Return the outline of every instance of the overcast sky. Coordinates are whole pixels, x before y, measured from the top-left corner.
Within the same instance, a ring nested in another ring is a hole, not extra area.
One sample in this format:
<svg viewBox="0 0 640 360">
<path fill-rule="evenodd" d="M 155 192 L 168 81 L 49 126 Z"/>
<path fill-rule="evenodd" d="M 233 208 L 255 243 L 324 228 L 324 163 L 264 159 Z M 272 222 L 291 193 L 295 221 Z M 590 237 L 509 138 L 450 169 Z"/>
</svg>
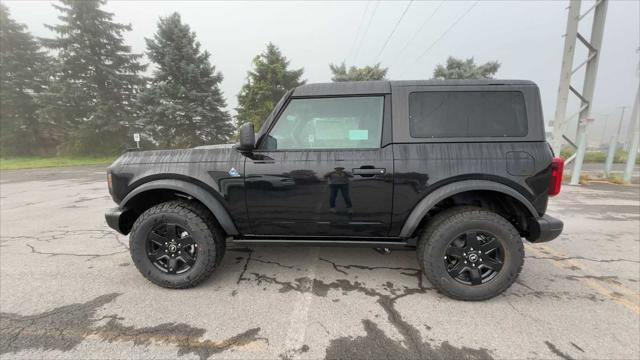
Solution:
<svg viewBox="0 0 640 360">
<path fill-rule="evenodd" d="M 326 2 L 322 1 L 256 2 L 170 1 L 109 1 L 105 8 L 114 13 L 116 21 L 131 24 L 134 30 L 126 34 L 126 42 L 137 53 L 145 52 L 144 37 L 151 37 L 155 31 L 158 18 L 177 11 L 196 34 L 203 47 L 212 54 L 211 61 L 224 76 L 222 87 L 231 111 L 237 104 L 236 97 L 245 79 L 253 57 L 264 50 L 266 42 L 272 41 L 290 59 L 292 68 L 304 67 L 304 78 L 311 82 L 330 82 L 329 63 L 345 61 L 349 64 L 364 65 L 380 62 L 389 69 L 388 78 L 393 79 L 426 79 L 431 77 L 435 65 L 445 62 L 448 55 L 462 58 L 473 57 L 480 63 L 495 60 L 502 63 L 497 78 L 534 80 L 541 87 L 546 122 L 553 117 L 558 85 L 568 1 L 481 1 L 474 6 L 475 1 L 448 1 L 442 4 L 438 1 L 413 1 L 384 50 L 383 46 L 410 1 L 380 1 Z M 596 141 L 602 136 L 607 115 L 609 120 L 606 133 L 610 134 L 616 128 L 620 113 L 619 106 L 632 106 L 638 83 L 638 70 L 640 39 L 640 1 L 613 0 L 609 5 L 592 115 L 597 120 L 590 133 L 590 141 Z M 40 37 L 52 36 L 43 24 L 56 24 L 58 14 L 49 1 L 3 1 L 9 8 L 14 19 L 27 25 L 33 34 Z M 579 31 L 589 38 L 591 17 L 586 16 Z M 580 63 L 586 57 L 586 50 L 578 44 L 575 63 Z M 582 7 L 584 13 L 594 2 L 585 0 Z M 581 88 L 582 84 L 580 77 L 574 79 L 574 87 Z M 578 106 L 574 101 L 568 113 L 573 113 Z M 627 109 L 627 120 L 631 111 Z"/>
</svg>

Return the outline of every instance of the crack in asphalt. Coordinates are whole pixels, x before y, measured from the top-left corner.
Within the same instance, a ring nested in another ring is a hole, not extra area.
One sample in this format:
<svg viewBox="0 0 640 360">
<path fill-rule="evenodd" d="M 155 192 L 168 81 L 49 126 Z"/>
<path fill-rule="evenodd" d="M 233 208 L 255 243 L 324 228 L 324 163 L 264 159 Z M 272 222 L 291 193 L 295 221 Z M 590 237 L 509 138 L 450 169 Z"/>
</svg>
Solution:
<svg viewBox="0 0 640 360">
<path fill-rule="evenodd" d="M 623 262 L 640 263 L 640 260 L 625 259 L 619 258 L 621 259 L 598 259 L 579 256 L 538 256 L 528 255 L 524 258 L 529 258 L 541 260 L 563 261 L 568 260 L 581 260 L 594 262 L 605 263 Z"/>
<path fill-rule="evenodd" d="M 301 348 L 289 350 L 279 355 L 280 359 L 283 360 L 290 360 L 294 359 L 297 355 L 308 352 L 310 348 L 308 345 L 305 344 L 300 347 Z"/>
<path fill-rule="evenodd" d="M 552 353 L 565 360 L 573 360 L 573 358 L 567 354 L 562 352 L 552 343 L 548 341 L 544 341 L 544 342 Z"/>
<path fill-rule="evenodd" d="M 563 278 L 570 280 L 572 280 L 576 281 L 580 279 L 591 279 L 605 282 L 617 285 L 624 285 L 619 281 L 618 280 L 618 276 L 605 276 L 585 275 L 567 275 Z"/>
<path fill-rule="evenodd" d="M 569 343 L 575 348 L 584 353 L 585 352 L 581 347 L 576 344 L 572 342 Z"/>
<path fill-rule="evenodd" d="M 543 291 L 535 290 L 537 291 L 519 292 L 513 291 L 509 293 L 509 296 L 512 296 L 520 298 L 534 297 L 539 299 L 548 298 L 558 300 L 566 300 L 571 301 L 580 299 L 584 300 L 588 300 L 594 302 L 603 302 L 607 301 L 607 299 L 599 297 L 595 294 L 590 293 L 588 294 L 576 294 L 575 292 L 567 291 Z"/>
<path fill-rule="evenodd" d="M 95 230 L 63 230 L 47 231 L 34 235 L 4 236 L 0 237 L 0 243 L 5 244 L 10 242 L 19 241 L 23 242 L 30 250 L 32 254 L 46 255 L 51 256 L 64 256 L 85 257 L 92 260 L 96 258 L 116 255 L 128 252 L 129 249 L 126 243 L 122 241 L 118 235 L 109 230 Z M 103 254 L 93 253 L 82 253 L 53 251 L 43 251 L 32 244 L 32 242 L 40 242 L 49 243 L 66 239 L 70 237 L 77 237 L 80 236 L 86 236 L 93 240 L 105 240 L 113 239 L 123 250 Z"/>
<path fill-rule="evenodd" d="M 334 262 L 325 258 L 319 257 L 319 260 L 326 262 L 331 264 L 335 270 L 344 274 L 347 275 L 349 274 L 345 271 L 339 269 L 353 269 L 375 270 L 382 269 L 395 270 L 418 271 L 422 271 L 418 268 L 398 267 L 376 266 L 354 265 L 356 264 L 341 265 Z"/>
<path fill-rule="evenodd" d="M 180 323 L 165 323 L 150 327 L 125 326 L 120 322 L 123 318 L 113 315 L 106 315 L 99 318 L 94 318 L 100 308 L 116 299 L 121 293 L 110 293 L 95 298 L 89 302 L 66 305 L 35 315 L 22 315 L 11 313 L 0 313 L 0 354 L 13 353 L 29 350 L 57 350 L 65 352 L 71 351 L 88 337 L 96 338 L 110 343 L 117 342 L 132 342 L 134 346 L 147 346 L 151 344 L 164 344 L 173 345 L 178 348 L 178 356 L 193 354 L 204 360 L 215 354 L 234 348 L 246 346 L 260 342 L 269 343 L 268 339 L 258 336 L 260 327 L 252 328 L 220 341 L 202 339 L 207 330 Z M 104 319 L 109 319 L 105 324 L 94 326 Z"/>
<path fill-rule="evenodd" d="M 222 341 L 203 340 L 199 339 L 206 333 L 206 329 L 196 328 L 184 323 L 164 323 L 151 327 L 137 328 L 134 326 L 125 326 L 113 319 L 92 333 L 108 343 L 132 341 L 135 346 L 147 346 L 153 343 L 158 343 L 171 344 L 178 347 L 178 356 L 182 356 L 188 354 L 194 354 L 202 360 L 207 359 L 213 355 L 234 348 L 245 346 L 253 343 L 257 341 L 262 341 L 268 344 L 268 339 L 257 336 L 261 329 L 258 327 L 249 329 Z"/>
<path fill-rule="evenodd" d="M 58 240 L 62 240 L 72 236 L 86 236 L 96 240 L 113 239 L 120 246 L 125 249 L 129 249 L 128 245 L 120 239 L 120 236 L 111 230 L 93 229 L 81 229 L 77 230 L 57 230 L 41 232 L 35 235 L 2 236 L 0 236 L 0 243 L 5 243 L 20 240 L 26 240 L 50 243 L 51 241 Z"/>
<path fill-rule="evenodd" d="M 311 293 L 316 296 L 326 297 L 330 290 L 339 290 L 344 294 L 350 292 L 357 292 L 376 299 L 377 303 L 387 315 L 387 320 L 403 336 L 403 346 L 380 330 L 376 323 L 368 319 L 363 319 L 362 323 L 367 335 L 356 337 L 341 337 L 331 340 L 330 344 L 326 351 L 326 359 L 365 358 L 424 359 L 447 359 L 454 358 L 477 359 L 493 359 L 487 349 L 473 349 L 465 347 L 457 348 L 446 342 L 435 346 L 423 340 L 418 329 L 406 321 L 396 308 L 397 300 L 414 294 L 425 293 L 434 289 L 423 286 L 420 279 L 418 283 L 419 287 L 398 289 L 390 282 L 385 283 L 385 289 L 392 294 L 388 295 L 372 288 L 365 287 L 363 283 L 356 281 L 352 282 L 346 279 L 338 279 L 328 283 L 318 279 L 306 277 L 300 277 L 290 281 L 282 281 L 275 277 L 255 272 L 250 272 L 257 284 L 267 283 L 280 286 L 278 291 L 283 294 L 292 291 L 303 293 Z M 331 264 L 337 272 L 345 274 L 343 269 L 382 270 L 394 270 L 408 276 L 416 276 L 405 271 L 419 272 L 419 269 L 403 267 L 368 266 L 352 264 L 343 265 L 324 258 L 319 259 Z M 247 261 L 243 270 L 242 280 L 247 280 L 246 273 Z"/>
<path fill-rule="evenodd" d="M 267 264 L 272 264 L 283 268 L 290 269 L 295 269 L 300 270 L 300 269 L 294 266 L 286 265 L 280 263 L 276 261 L 264 260 L 256 258 L 253 258 L 252 261 L 254 261 Z"/>
<path fill-rule="evenodd" d="M 82 254 L 62 252 L 45 252 L 34 249 L 36 248 L 32 245 L 27 243 L 26 246 L 31 249 L 31 253 L 35 254 L 53 256 L 66 256 L 83 257 L 87 257 L 88 261 L 96 258 L 116 255 L 128 252 L 128 250 L 124 250 L 122 251 L 103 254 Z"/>
<path fill-rule="evenodd" d="M 249 264 L 251 261 L 253 253 L 253 249 L 249 249 L 247 258 L 246 259 L 245 263 L 241 272 L 236 282 L 237 285 L 239 285 L 241 281 L 246 280 L 247 280 L 244 276 L 248 268 Z"/>
<path fill-rule="evenodd" d="M 400 274 L 412 277 L 416 277 L 418 280 L 418 285 L 420 288 L 424 288 L 423 283 L 423 277 L 421 269 L 417 268 L 403 267 L 374 266 L 370 266 L 350 264 L 344 265 L 338 264 L 328 259 L 320 257 L 319 260 L 331 264 L 335 271 L 339 272 L 345 275 L 349 275 L 346 271 L 340 269 L 352 269 L 367 270 L 371 271 L 376 270 L 391 270 L 412 271 L 413 273 L 400 272 Z"/>
</svg>

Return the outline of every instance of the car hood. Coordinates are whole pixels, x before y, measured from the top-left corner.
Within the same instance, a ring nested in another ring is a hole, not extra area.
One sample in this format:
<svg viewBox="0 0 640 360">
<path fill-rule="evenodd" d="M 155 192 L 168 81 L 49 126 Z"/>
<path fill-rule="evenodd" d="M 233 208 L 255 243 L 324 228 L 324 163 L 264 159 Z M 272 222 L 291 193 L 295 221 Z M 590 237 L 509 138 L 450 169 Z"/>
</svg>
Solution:
<svg viewBox="0 0 640 360">
<path fill-rule="evenodd" d="M 165 150 L 135 151 L 129 151 L 120 156 L 112 165 L 111 167 L 132 165 L 174 163 L 187 163 L 227 161 L 237 153 L 232 144 L 224 144 L 220 145 L 211 145 L 203 146 L 187 149 Z"/>
</svg>

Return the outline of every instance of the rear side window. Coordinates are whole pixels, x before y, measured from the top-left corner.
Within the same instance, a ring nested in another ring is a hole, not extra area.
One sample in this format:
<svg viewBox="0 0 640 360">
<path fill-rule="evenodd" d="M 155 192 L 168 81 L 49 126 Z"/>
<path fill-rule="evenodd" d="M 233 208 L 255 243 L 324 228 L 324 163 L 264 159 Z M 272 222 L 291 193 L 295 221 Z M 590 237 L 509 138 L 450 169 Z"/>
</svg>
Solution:
<svg viewBox="0 0 640 360">
<path fill-rule="evenodd" d="M 409 109 L 410 135 L 415 138 L 444 138 L 467 137 L 523 137 L 527 135 L 527 121 L 525 105 L 523 94 L 518 91 L 444 91 L 440 92 L 412 92 L 409 97 Z"/>
</svg>

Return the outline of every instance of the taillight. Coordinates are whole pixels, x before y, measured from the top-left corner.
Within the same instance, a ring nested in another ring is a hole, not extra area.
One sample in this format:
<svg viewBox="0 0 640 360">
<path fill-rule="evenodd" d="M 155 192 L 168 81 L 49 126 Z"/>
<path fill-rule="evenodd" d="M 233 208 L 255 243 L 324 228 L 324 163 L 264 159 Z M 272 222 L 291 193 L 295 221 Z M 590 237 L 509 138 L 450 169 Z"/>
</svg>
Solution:
<svg viewBox="0 0 640 360">
<path fill-rule="evenodd" d="M 552 168 L 549 186 L 548 189 L 548 193 L 550 196 L 554 196 L 560 193 L 562 181 L 564 165 L 564 160 L 559 157 L 554 157 L 552 161 Z"/>
</svg>

